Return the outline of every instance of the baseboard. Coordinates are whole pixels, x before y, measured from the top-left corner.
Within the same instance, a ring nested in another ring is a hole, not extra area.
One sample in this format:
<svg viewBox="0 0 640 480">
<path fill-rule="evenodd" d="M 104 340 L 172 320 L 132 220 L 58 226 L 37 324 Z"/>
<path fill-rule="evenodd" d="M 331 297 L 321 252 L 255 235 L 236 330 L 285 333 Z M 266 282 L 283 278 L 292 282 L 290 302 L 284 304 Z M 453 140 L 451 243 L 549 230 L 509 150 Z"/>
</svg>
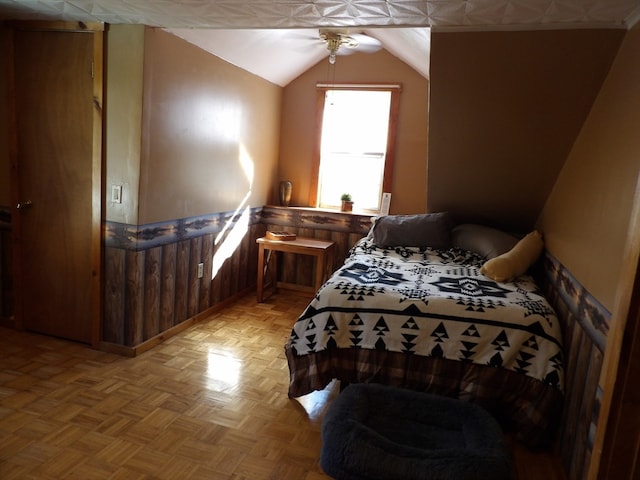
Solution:
<svg viewBox="0 0 640 480">
<path fill-rule="evenodd" d="M 135 357 L 154 348 L 168 339 L 189 328 L 212 315 L 222 310 L 242 297 L 255 288 L 250 288 L 245 289 L 207 309 L 171 328 L 135 346 L 128 346 L 116 344 L 108 342 L 99 342 L 98 348 L 99 350 L 128 357 Z"/>
<path fill-rule="evenodd" d="M 0 326 L 12 329 L 17 329 L 17 326 L 15 321 L 15 317 L 13 316 L 10 317 L 0 316 Z"/>
</svg>

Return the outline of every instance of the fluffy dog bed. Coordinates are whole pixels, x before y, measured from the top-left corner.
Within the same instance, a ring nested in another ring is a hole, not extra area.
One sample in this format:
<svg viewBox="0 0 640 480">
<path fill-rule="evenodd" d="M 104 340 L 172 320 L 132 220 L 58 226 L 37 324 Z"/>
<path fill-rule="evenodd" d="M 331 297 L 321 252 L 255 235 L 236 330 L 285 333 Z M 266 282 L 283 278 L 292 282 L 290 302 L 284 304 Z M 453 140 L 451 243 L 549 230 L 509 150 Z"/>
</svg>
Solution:
<svg viewBox="0 0 640 480">
<path fill-rule="evenodd" d="M 322 447 L 320 463 L 325 472 L 336 479 L 351 480 L 379 479 L 383 480 L 506 480 L 510 478 L 511 457 L 504 443 L 502 431 L 493 417 L 479 406 L 455 399 L 375 384 L 355 384 L 346 387 L 330 407 L 322 423 Z"/>
</svg>

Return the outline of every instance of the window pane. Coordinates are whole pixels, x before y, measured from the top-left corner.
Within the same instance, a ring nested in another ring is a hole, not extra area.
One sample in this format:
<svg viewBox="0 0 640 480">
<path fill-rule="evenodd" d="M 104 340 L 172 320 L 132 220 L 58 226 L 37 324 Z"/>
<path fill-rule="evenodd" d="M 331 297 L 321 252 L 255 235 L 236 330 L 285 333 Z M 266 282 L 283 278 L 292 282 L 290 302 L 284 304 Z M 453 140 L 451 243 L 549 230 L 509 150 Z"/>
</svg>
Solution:
<svg viewBox="0 0 640 480">
<path fill-rule="evenodd" d="M 381 194 L 388 133 L 391 92 L 384 91 L 327 90 L 323 115 L 319 184 L 319 207 L 337 207 L 340 203 L 340 196 L 346 192 L 351 194 L 357 209 L 378 210 Z"/>
<path fill-rule="evenodd" d="M 378 210 L 382 184 L 382 177 L 384 166 L 384 155 L 365 155 L 332 154 L 323 156 L 320 175 L 321 181 L 320 185 L 321 197 L 320 206 L 326 208 L 340 206 L 340 198 L 343 193 L 351 193 L 357 209 Z"/>
</svg>

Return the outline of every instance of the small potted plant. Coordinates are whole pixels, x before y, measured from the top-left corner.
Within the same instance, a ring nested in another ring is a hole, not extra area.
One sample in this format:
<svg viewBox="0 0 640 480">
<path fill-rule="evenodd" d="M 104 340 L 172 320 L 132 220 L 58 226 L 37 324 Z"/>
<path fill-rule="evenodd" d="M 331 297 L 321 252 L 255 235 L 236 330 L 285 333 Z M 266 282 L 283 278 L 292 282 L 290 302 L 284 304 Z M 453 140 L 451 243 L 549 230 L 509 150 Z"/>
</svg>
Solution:
<svg viewBox="0 0 640 480">
<path fill-rule="evenodd" d="M 351 212 L 353 208 L 353 203 L 351 195 L 348 193 L 343 193 L 341 197 L 341 211 L 346 212 Z"/>
</svg>

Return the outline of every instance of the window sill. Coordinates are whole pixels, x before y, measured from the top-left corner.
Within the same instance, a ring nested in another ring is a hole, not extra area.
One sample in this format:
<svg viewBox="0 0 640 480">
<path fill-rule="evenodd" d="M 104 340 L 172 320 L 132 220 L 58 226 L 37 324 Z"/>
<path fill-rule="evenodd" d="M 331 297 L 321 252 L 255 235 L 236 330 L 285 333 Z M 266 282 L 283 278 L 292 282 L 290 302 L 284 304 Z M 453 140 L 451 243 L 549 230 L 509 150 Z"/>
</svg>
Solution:
<svg viewBox="0 0 640 480">
<path fill-rule="evenodd" d="M 262 208 L 277 209 L 299 211 L 318 212 L 336 214 L 352 215 L 359 216 L 374 217 L 379 216 L 379 213 L 355 210 L 351 211 L 343 211 L 338 208 L 333 209 L 329 208 L 308 207 L 294 206 L 266 205 Z"/>
</svg>

